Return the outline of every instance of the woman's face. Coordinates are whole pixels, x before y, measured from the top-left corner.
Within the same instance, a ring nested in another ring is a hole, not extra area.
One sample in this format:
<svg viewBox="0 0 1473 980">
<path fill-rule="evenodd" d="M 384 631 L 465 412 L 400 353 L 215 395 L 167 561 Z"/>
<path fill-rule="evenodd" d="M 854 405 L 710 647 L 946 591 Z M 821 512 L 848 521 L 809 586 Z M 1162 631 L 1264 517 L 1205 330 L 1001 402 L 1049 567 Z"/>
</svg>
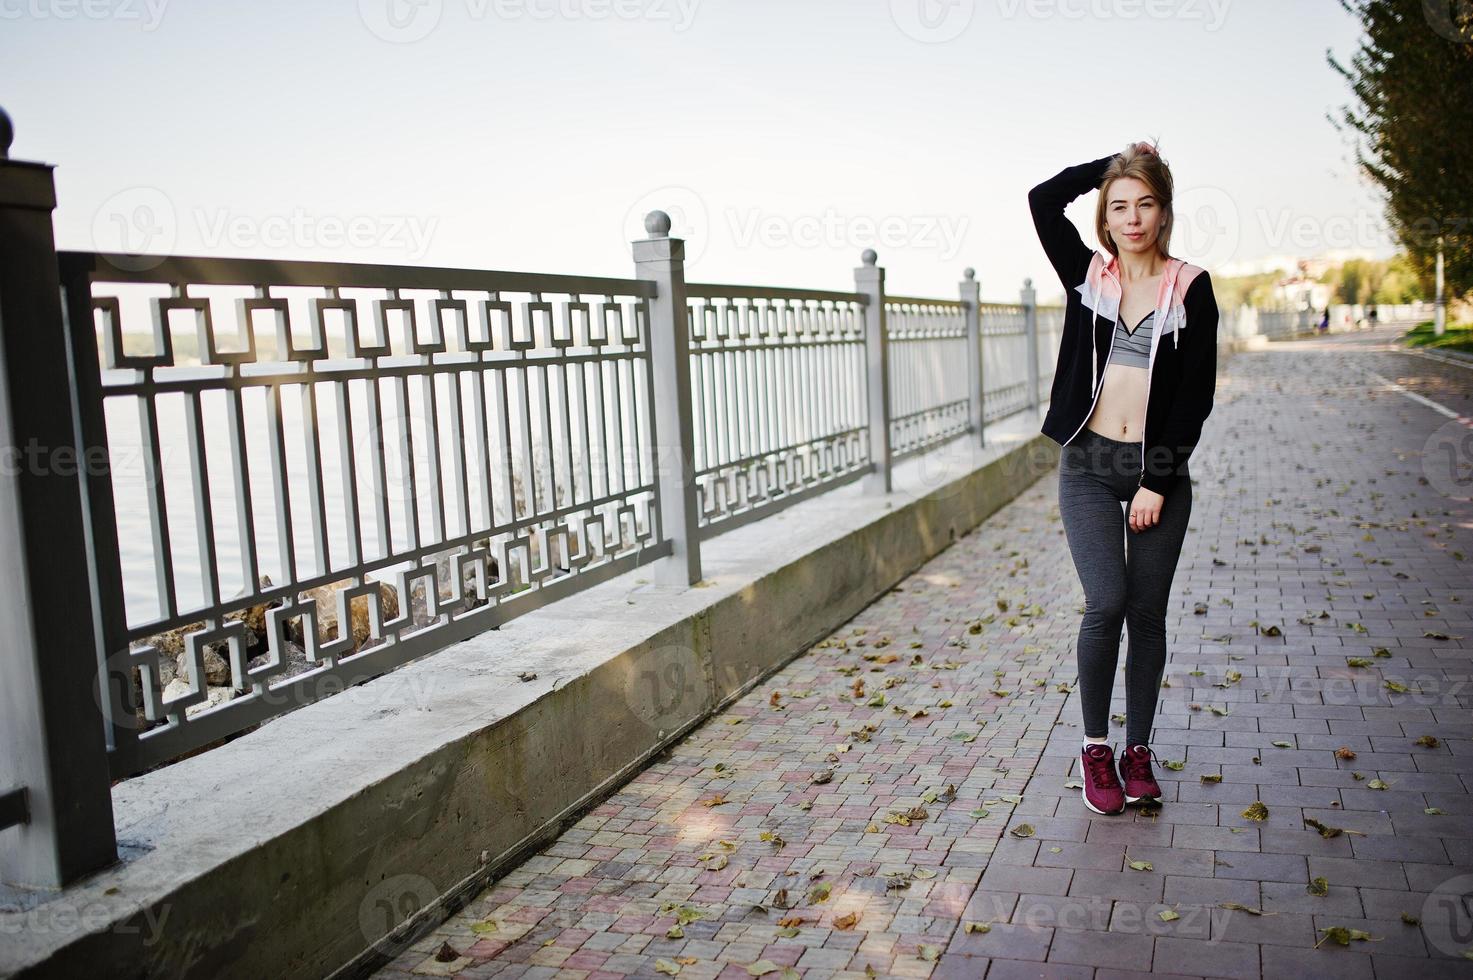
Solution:
<svg viewBox="0 0 1473 980">
<path fill-rule="evenodd" d="M 1106 213 L 1107 229 L 1120 253 L 1149 254 L 1155 250 L 1162 218 L 1162 206 L 1147 184 L 1133 177 L 1121 177 L 1112 182 L 1107 192 Z"/>
</svg>

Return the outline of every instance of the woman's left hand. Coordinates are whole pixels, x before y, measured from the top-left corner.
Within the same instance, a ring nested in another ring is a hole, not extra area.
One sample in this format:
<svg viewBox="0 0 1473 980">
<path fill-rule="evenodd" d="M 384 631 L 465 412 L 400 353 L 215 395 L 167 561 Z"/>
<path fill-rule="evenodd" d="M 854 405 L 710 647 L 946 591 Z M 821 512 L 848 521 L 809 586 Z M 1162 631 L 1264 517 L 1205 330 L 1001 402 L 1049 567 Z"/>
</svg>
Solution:
<svg viewBox="0 0 1473 980">
<path fill-rule="evenodd" d="M 1159 522 L 1161 510 L 1165 496 L 1140 486 L 1130 505 L 1128 522 L 1131 530 L 1138 532 L 1154 526 Z"/>
</svg>

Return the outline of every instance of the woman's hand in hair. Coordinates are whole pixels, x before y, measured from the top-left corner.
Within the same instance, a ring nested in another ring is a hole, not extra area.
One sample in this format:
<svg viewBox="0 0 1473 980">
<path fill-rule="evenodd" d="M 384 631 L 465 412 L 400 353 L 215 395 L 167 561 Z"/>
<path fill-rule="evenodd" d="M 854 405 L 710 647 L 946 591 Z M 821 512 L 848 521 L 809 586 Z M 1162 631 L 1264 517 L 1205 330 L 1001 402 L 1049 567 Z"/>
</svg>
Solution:
<svg viewBox="0 0 1473 980">
<path fill-rule="evenodd" d="M 1155 149 L 1153 145 L 1145 141 L 1142 141 L 1132 144 L 1137 151 L 1148 154 L 1155 154 Z"/>
<path fill-rule="evenodd" d="M 1165 499 L 1164 495 L 1140 486 L 1130 505 L 1128 520 L 1130 530 L 1138 532 L 1154 527 L 1159 522 L 1161 510 Z"/>
</svg>

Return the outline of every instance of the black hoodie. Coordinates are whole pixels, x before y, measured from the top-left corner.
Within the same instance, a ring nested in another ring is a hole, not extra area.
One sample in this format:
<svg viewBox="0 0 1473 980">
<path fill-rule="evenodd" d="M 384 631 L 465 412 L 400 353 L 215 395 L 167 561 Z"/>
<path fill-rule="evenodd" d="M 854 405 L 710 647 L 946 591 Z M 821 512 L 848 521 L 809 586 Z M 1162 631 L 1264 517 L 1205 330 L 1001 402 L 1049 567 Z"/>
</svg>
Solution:
<svg viewBox="0 0 1473 980">
<path fill-rule="evenodd" d="M 1067 168 L 1029 191 L 1029 204 L 1040 240 L 1067 293 L 1063 330 L 1048 410 L 1040 430 L 1062 446 L 1072 441 L 1093 413 L 1114 338 L 1121 294 L 1118 257 L 1088 248 L 1064 212 L 1070 201 L 1098 187 L 1113 155 Z M 1147 379 L 1147 404 L 1142 426 L 1142 474 L 1138 484 L 1165 496 L 1178 481 L 1212 407 L 1216 377 L 1218 308 L 1207 271 L 1177 258 L 1169 258 L 1159 284 Z"/>
</svg>

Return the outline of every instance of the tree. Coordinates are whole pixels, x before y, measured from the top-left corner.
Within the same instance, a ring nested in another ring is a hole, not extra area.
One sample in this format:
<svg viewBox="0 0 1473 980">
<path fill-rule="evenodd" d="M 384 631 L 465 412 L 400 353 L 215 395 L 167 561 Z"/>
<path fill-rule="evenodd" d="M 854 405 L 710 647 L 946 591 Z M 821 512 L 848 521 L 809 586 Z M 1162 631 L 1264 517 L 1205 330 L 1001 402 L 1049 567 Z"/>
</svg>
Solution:
<svg viewBox="0 0 1473 980">
<path fill-rule="evenodd" d="M 1404 255 L 1397 254 L 1387 264 L 1386 273 L 1372 298 L 1374 303 L 1401 304 L 1421 301 L 1425 295 L 1421 288 L 1415 269 Z"/>
<path fill-rule="evenodd" d="M 1354 304 L 1362 302 L 1362 297 L 1369 292 L 1370 277 L 1368 263 L 1359 259 L 1351 259 L 1342 264 L 1334 277 L 1336 284 L 1336 296 L 1340 302 Z"/>
<path fill-rule="evenodd" d="M 1473 4 L 1463 0 L 1340 0 L 1341 6 L 1359 20 L 1365 34 L 1347 69 L 1326 49 L 1327 60 L 1348 82 L 1356 104 L 1340 107 L 1343 124 L 1327 116 L 1338 131 L 1351 130 L 1357 164 L 1383 192 L 1388 224 L 1405 250 L 1408 262 L 1430 296 L 1438 251 L 1443 253 L 1446 290 L 1451 297 L 1473 293 Z"/>
</svg>

